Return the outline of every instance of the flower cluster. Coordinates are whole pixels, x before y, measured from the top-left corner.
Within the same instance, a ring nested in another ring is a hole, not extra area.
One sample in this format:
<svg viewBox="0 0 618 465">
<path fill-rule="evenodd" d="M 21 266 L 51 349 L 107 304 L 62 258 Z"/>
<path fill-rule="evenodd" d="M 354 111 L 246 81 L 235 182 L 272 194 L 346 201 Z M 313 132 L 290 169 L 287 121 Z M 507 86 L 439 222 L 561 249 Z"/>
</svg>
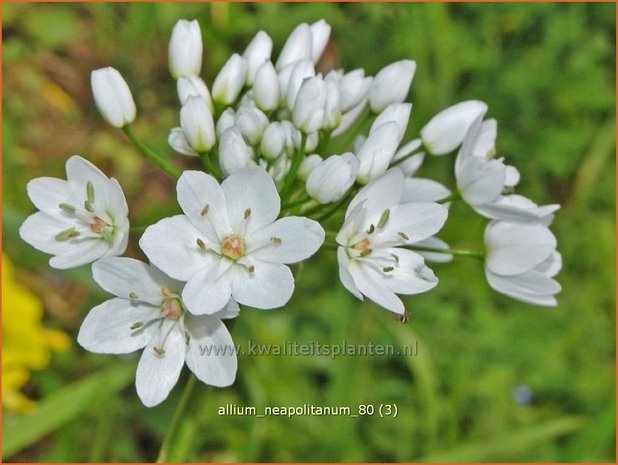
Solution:
<svg viewBox="0 0 618 465">
<path fill-rule="evenodd" d="M 406 101 L 417 66 L 413 60 L 394 61 L 371 77 L 362 69 L 333 69 L 324 75 L 315 68 L 330 40 L 331 27 L 323 20 L 295 27 L 275 60 L 272 40 L 264 30 L 257 33 L 242 54 L 231 55 L 210 86 L 201 78 L 203 47 L 199 22 L 179 20 L 169 41 L 169 66 L 180 104 L 179 125 L 169 130 L 168 145 L 193 167 L 182 172 L 143 144 L 129 128 L 137 113 L 128 85 L 112 67 L 93 71 L 91 82 L 96 106 L 109 124 L 122 129 L 141 152 L 177 179 L 176 196 L 183 213 L 148 225 L 138 243 L 151 264 L 123 257 L 129 232 L 128 209 L 120 186 L 78 155 L 67 161 L 67 180 L 37 178 L 27 186 L 31 200 L 38 209 L 21 227 L 22 238 L 37 248 L 54 256 L 49 265 L 60 269 L 91 263 L 95 281 L 115 297 L 90 310 L 77 339 L 88 350 L 105 353 L 128 353 L 144 348 L 136 376 L 137 392 L 146 406 L 163 402 L 178 379 L 184 362 L 200 381 L 216 386 L 228 386 L 236 379 L 236 354 L 219 351 L 203 357 L 197 347 L 204 344 L 232 346 L 232 339 L 222 320 L 238 316 L 240 305 L 264 310 L 286 306 L 296 286 L 290 265 L 308 259 L 321 248 L 336 251 L 341 284 L 358 299 L 367 298 L 405 320 L 405 306 L 399 296 L 427 292 L 438 284 L 438 278 L 425 262 L 447 263 L 460 254 L 483 260 L 488 283 L 494 290 L 522 301 L 545 306 L 555 305 L 560 286 L 553 278 L 561 268 L 561 258 L 549 226 L 559 205 L 541 206 L 514 192 L 521 175 L 496 155 L 497 121 L 485 118 L 487 104 L 477 100 L 461 102 L 438 113 L 422 129 L 418 137 L 405 140 L 413 106 Z M 437 237 L 447 220 L 450 206 L 458 200 L 488 220 L 483 250 L 456 250 Z M 456 152 L 452 190 L 433 180 L 416 176 L 426 159 Z"/>
</svg>

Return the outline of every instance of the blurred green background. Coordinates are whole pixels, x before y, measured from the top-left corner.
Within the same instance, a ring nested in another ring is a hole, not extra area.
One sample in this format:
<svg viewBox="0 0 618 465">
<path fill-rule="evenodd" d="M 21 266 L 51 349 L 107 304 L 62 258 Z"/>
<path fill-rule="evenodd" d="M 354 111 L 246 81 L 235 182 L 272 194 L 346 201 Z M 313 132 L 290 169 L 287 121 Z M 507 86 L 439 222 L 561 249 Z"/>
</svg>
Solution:
<svg viewBox="0 0 618 465">
<path fill-rule="evenodd" d="M 231 52 L 241 52 L 257 30 L 264 29 L 274 38 L 276 54 L 295 24 L 324 17 L 334 28 L 320 69 L 363 67 L 372 75 L 388 62 L 413 57 L 418 66 L 409 100 L 414 103 L 409 138 L 441 108 L 468 98 L 484 99 L 499 124 L 498 153 L 522 171 L 519 192 L 542 204 L 558 202 L 563 206 L 552 227 L 564 258 L 558 308 L 546 309 L 515 302 L 489 289 L 480 263 L 464 259 L 433 267 L 441 282 L 435 291 L 406 300 L 412 320 L 404 325 L 372 304 L 358 302 L 338 284 L 335 254 L 326 250 L 297 270 L 297 292 L 285 309 L 269 312 L 245 310 L 231 330 L 236 343 L 322 342 L 406 344 L 418 341 L 420 353 L 412 357 L 240 357 L 236 385 L 223 390 L 200 385 L 171 449 L 173 461 L 615 461 L 615 4 L 582 4 L 261 4 L 3 4 L 3 251 L 15 263 L 14 279 L 37 295 L 45 307 L 45 326 L 67 332 L 73 341 L 85 312 L 108 297 L 93 283 L 88 267 L 64 272 L 49 269 L 46 256 L 21 241 L 16 231 L 25 217 L 34 211 L 24 190 L 28 179 L 40 176 L 64 177 L 64 164 L 69 155 L 79 153 L 119 180 L 129 201 L 132 225 L 147 224 L 178 211 L 172 180 L 140 157 L 119 131 L 106 127 L 93 105 L 89 88 L 89 72 L 108 64 L 120 70 L 131 87 L 139 109 L 135 130 L 151 147 L 188 169 L 193 161 L 174 156 L 166 145 L 167 131 L 179 120 L 175 86 L 167 72 L 167 42 L 172 27 L 179 18 L 197 18 L 202 26 L 205 53 L 203 76 L 209 84 Z M 153 461 L 186 379 L 187 369 L 168 401 L 150 410 L 141 405 L 132 387 L 137 355 L 118 357 L 85 353 L 74 341 L 67 351 L 53 354 L 48 368 L 34 372 L 20 391 L 38 403 L 29 413 L 3 411 L 4 461 Z M 284 417 L 218 417 L 217 409 L 229 402 L 239 406 L 344 406 L 398 404 L 398 418 Z M 443 236 L 449 243 L 479 243 L 485 223 L 457 204 Z M 428 159 L 420 175 L 435 177 L 452 186 L 452 156 Z M 4 304 L 3 352 L 11 351 L 4 334 L 10 301 Z M 127 254 L 143 259 L 134 236 Z"/>
</svg>

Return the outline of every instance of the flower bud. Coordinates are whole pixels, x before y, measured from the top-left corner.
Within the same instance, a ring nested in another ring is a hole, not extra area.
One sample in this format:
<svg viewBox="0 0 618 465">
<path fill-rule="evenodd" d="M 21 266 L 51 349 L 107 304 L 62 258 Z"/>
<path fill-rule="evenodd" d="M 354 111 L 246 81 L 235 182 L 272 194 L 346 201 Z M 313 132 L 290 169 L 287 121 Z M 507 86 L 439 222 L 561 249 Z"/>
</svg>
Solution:
<svg viewBox="0 0 618 465">
<path fill-rule="evenodd" d="M 274 160 L 283 154 L 286 142 L 286 135 L 285 131 L 279 122 L 274 122 L 269 124 L 263 133 L 260 145 L 261 156 L 268 160 Z"/>
<path fill-rule="evenodd" d="M 412 108 L 412 104 L 406 103 L 395 103 L 397 104 L 392 104 L 385 108 L 375 119 L 370 129 L 370 132 L 379 126 L 387 122 L 393 121 L 396 122 L 399 128 L 399 142 L 403 139 L 407 128 Z"/>
<path fill-rule="evenodd" d="M 214 145 L 216 141 L 214 124 L 212 115 L 208 107 L 206 100 L 200 97 L 189 97 L 181 109 L 180 114 L 180 123 L 185 136 L 190 146 L 197 152 L 208 152 Z"/>
<path fill-rule="evenodd" d="M 480 132 L 476 140 L 471 149 L 473 155 L 489 159 L 495 158 L 496 151 L 495 144 L 497 136 L 497 122 L 494 118 L 483 121 L 480 130 Z"/>
<path fill-rule="evenodd" d="M 326 84 L 320 75 L 307 79 L 303 82 L 297 95 L 293 110 L 292 121 L 295 127 L 307 135 L 316 132 L 323 126 L 325 117 L 326 91 Z"/>
<path fill-rule="evenodd" d="M 354 183 L 358 173 L 359 167 L 359 159 L 353 154 L 349 152 L 340 156 L 334 155 L 322 161 L 313 170 L 307 178 L 306 189 L 309 195 L 320 203 L 324 204 L 333 202 L 341 199 Z"/>
<path fill-rule="evenodd" d="M 247 73 L 247 63 L 244 58 L 237 54 L 233 54 L 224 65 L 215 79 L 212 89 L 212 96 L 215 102 L 226 105 L 233 103 L 237 98 L 244 85 Z"/>
<path fill-rule="evenodd" d="M 430 120 L 422 129 L 420 134 L 424 145 L 431 154 L 436 155 L 443 155 L 452 151 L 462 144 L 463 140 L 472 124 L 476 119 L 487 111 L 487 106 L 484 102 L 476 100 L 471 100 L 458 103 L 441 111 Z"/>
<path fill-rule="evenodd" d="M 228 128 L 235 125 L 235 117 L 236 113 L 232 107 L 227 107 L 219 117 L 216 123 L 216 136 L 220 139 L 223 133 Z"/>
<path fill-rule="evenodd" d="M 318 62 L 324 51 L 328 43 L 331 31 L 331 26 L 323 19 L 322 19 L 310 25 L 312 40 L 311 58 L 314 64 Z"/>
<path fill-rule="evenodd" d="M 260 67 L 265 62 L 270 60 L 273 44 L 272 40 L 268 34 L 263 31 L 259 31 L 254 37 L 245 50 L 243 56 L 247 63 L 247 68 L 246 85 L 252 85 L 257 72 Z"/>
<path fill-rule="evenodd" d="M 378 113 L 385 109 L 389 105 L 393 103 L 400 103 L 404 101 L 409 91 L 416 68 L 416 62 L 409 60 L 401 60 L 390 64 L 380 70 L 373 80 L 369 92 L 369 104 L 372 111 Z"/>
<path fill-rule="evenodd" d="M 325 121 L 323 127 L 327 129 L 334 129 L 340 124 L 341 118 L 341 95 L 340 82 L 336 74 L 331 72 L 324 80 L 326 87 Z"/>
<path fill-rule="evenodd" d="M 321 156 L 317 154 L 313 154 L 304 158 L 301 163 L 297 174 L 298 178 L 304 181 L 306 181 L 309 176 L 313 171 L 323 160 Z"/>
<path fill-rule="evenodd" d="M 358 176 L 358 181 L 365 184 L 384 173 L 387 170 L 399 143 L 399 128 L 396 122 L 391 121 L 376 128 L 370 133 L 360 149 L 357 155 L 360 161 L 360 166 Z"/>
<path fill-rule="evenodd" d="M 311 152 L 315 150 L 319 144 L 319 134 L 317 131 L 315 132 L 307 135 L 307 137 L 304 149 L 305 152 Z M 297 149 L 300 145 L 300 142 L 299 142 L 296 147 Z"/>
<path fill-rule="evenodd" d="M 104 119 L 109 124 L 115 127 L 120 128 L 134 121 L 136 114 L 136 107 L 130 90 L 126 82 L 118 71 L 110 67 L 95 70 L 91 74 L 91 86 L 96 106 Z"/>
<path fill-rule="evenodd" d="M 302 23 L 293 30 L 286 41 L 276 63 L 275 68 L 279 71 L 283 69 L 288 64 L 307 59 L 311 60 L 312 56 L 312 46 L 313 40 L 311 28 L 308 24 Z"/>
<path fill-rule="evenodd" d="M 276 109 L 278 105 L 280 96 L 280 84 L 277 73 L 272 63 L 268 59 L 257 70 L 253 83 L 253 98 L 257 107 L 264 111 L 271 111 Z"/>
<path fill-rule="evenodd" d="M 284 179 L 288 172 L 291 166 L 291 159 L 284 157 L 280 157 L 275 160 L 271 167 L 268 171 L 271 176 L 276 183 L 281 183 Z"/>
<path fill-rule="evenodd" d="M 342 112 L 348 112 L 362 101 L 368 94 L 373 78 L 374 77 L 365 77 L 365 73 L 363 69 L 356 69 L 345 74 L 341 79 L 341 98 Z"/>
<path fill-rule="evenodd" d="M 236 114 L 235 123 L 241 133 L 251 146 L 259 143 L 263 133 L 269 123 L 269 121 L 265 114 L 257 108 L 241 107 Z"/>
<path fill-rule="evenodd" d="M 198 156 L 197 152 L 191 148 L 181 127 L 172 128 L 168 137 L 168 143 L 173 150 L 181 154 L 189 156 Z"/>
<path fill-rule="evenodd" d="M 177 81 L 177 91 L 180 103 L 184 104 L 189 97 L 196 96 L 201 97 L 205 99 L 211 112 L 213 112 L 213 102 L 208 88 L 206 84 L 199 76 L 191 75 L 192 76 L 180 77 Z"/>
<path fill-rule="evenodd" d="M 254 164 L 252 159 L 253 155 L 253 151 L 246 143 L 237 127 L 233 126 L 225 130 L 219 142 L 219 162 L 223 173 L 227 176 L 241 169 Z"/>
<path fill-rule="evenodd" d="M 303 60 L 296 63 L 293 69 L 288 82 L 286 91 L 287 107 L 290 111 L 293 111 L 295 103 L 299 90 L 305 79 L 315 76 L 315 70 L 311 60 Z"/>
<path fill-rule="evenodd" d="M 169 66 L 171 74 L 175 78 L 199 74 L 201 70 L 203 49 L 201 31 L 197 20 L 179 20 L 173 28 L 168 51 Z"/>
<path fill-rule="evenodd" d="M 280 123 L 286 135 L 285 151 L 288 156 L 291 156 L 300 145 L 301 139 L 301 135 L 299 130 L 295 128 L 291 122 L 287 120 L 280 121 Z"/>
</svg>

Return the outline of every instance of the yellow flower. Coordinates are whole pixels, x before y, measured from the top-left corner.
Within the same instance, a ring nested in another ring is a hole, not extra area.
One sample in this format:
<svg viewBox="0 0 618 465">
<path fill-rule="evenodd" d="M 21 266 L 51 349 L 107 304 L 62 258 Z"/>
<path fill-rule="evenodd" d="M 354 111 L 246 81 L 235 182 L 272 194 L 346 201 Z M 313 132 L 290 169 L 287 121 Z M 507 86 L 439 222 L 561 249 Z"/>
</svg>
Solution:
<svg viewBox="0 0 618 465">
<path fill-rule="evenodd" d="M 13 265 L 3 253 L 2 261 L 2 405 L 10 410 L 24 412 L 33 407 L 34 402 L 23 395 L 20 390 L 27 381 L 31 370 L 45 368 L 50 362 L 50 351 L 55 350 L 65 350 L 70 346 L 70 341 L 67 335 L 61 331 L 51 330 L 42 326 L 43 310 L 42 302 L 30 291 L 15 281 L 13 275 Z"/>
</svg>

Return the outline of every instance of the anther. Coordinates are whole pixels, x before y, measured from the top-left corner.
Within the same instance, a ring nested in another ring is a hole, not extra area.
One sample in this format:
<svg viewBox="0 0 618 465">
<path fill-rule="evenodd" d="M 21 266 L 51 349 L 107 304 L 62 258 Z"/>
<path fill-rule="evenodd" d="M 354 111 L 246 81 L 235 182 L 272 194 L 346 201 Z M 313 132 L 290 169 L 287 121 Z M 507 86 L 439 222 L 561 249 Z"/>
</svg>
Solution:
<svg viewBox="0 0 618 465">
<path fill-rule="evenodd" d="M 248 271 L 251 273 L 254 273 L 255 269 L 256 268 L 252 265 L 248 267 Z"/>
<path fill-rule="evenodd" d="M 387 273 L 390 272 L 391 272 L 395 269 L 391 266 L 387 267 L 385 267 L 383 268 L 383 272 Z"/>
<path fill-rule="evenodd" d="M 84 202 L 84 209 L 91 213 L 94 212 L 94 207 L 93 209 L 92 203 L 87 200 L 85 201 Z"/>
<path fill-rule="evenodd" d="M 367 234 L 372 234 L 375 230 L 375 226 L 372 224 L 371 224 L 367 232 Z"/>
<path fill-rule="evenodd" d="M 251 209 L 249 208 L 247 208 L 244 212 L 244 219 L 248 219 L 250 217 L 251 213 Z"/>
<path fill-rule="evenodd" d="M 93 182 L 87 182 L 86 189 L 87 197 L 87 201 L 91 204 L 95 202 L 95 196 L 94 187 L 92 183 Z"/>
<path fill-rule="evenodd" d="M 398 232 L 399 237 L 403 239 L 404 240 L 408 241 L 409 239 L 409 238 L 406 234 L 402 232 Z"/>
<path fill-rule="evenodd" d="M 204 206 L 200 213 L 202 217 L 203 216 L 207 215 L 207 214 L 209 210 L 209 204 L 208 204 Z"/>
<path fill-rule="evenodd" d="M 399 257 L 396 255 L 395 254 L 391 254 L 391 255 L 394 259 L 397 264 L 399 264 Z"/>
<path fill-rule="evenodd" d="M 190 339 L 191 339 L 189 334 L 186 330 L 184 333 L 186 345 L 189 345 L 190 341 Z"/>
<path fill-rule="evenodd" d="M 129 294 L 129 298 L 133 300 L 138 299 L 138 294 L 134 292 L 130 292 Z"/>
<path fill-rule="evenodd" d="M 365 257 L 371 254 L 372 253 L 372 249 L 367 249 L 360 252 L 360 257 Z"/>
<path fill-rule="evenodd" d="M 171 294 L 170 290 L 166 288 L 162 288 L 161 291 L 162 295 L 166 297 L 170 297 L 171 295 Z"/>
<path fill-rule="evenodd" d="M 203 251 L 206 251 L 206 246 L 203 240 L 199 238 L 197 238 L 196 242 L 198 247 Z"/>
<path fill-rule="evenodd" d="M 60 205 L 59 203 L 59 208 L 64 211 L 68 213 L 74 214 L 76 210 L 72 205 L 65 203 L 61 203 Z"/>
<path fill-rule="evenodd" d="M 144 322 L 141 321 L 133 323 L 130 327 L 131 330 L 135 330 L 143 327 L 144 326 Z"/>
<path fill-rule="evenodd" d="M 156 347 L 156 346 L 152 348 L 156 354 L 160 356 L 164 356 L 166 352 L 165 349 L 164 349 L 160 347 Z"/>
<path fill-rule="evenodd" d="M 70 229 L 65 230 L 57 234 L 56 233 L 55 240 L 58 241 L 65 241 L 75 237 L 79 236 L 79 232 L 77 232 L 74 228 L 70 228 Z"/>
<path fill-rule="evenodd" d="M 276 237 L 271 237 L 271 240 L 274 244 L 279 245 L 283 242 L 282 241 L 280 238 Z"/>
<path fill-rule="evenodd" d="M 386 209 L 382 214 L 379 221 L 377 225 L 378 228 L 383 228 L 387 223 L 389 219 L 390 215 L 390 210 L 388 209 Z"/>
</svg>

